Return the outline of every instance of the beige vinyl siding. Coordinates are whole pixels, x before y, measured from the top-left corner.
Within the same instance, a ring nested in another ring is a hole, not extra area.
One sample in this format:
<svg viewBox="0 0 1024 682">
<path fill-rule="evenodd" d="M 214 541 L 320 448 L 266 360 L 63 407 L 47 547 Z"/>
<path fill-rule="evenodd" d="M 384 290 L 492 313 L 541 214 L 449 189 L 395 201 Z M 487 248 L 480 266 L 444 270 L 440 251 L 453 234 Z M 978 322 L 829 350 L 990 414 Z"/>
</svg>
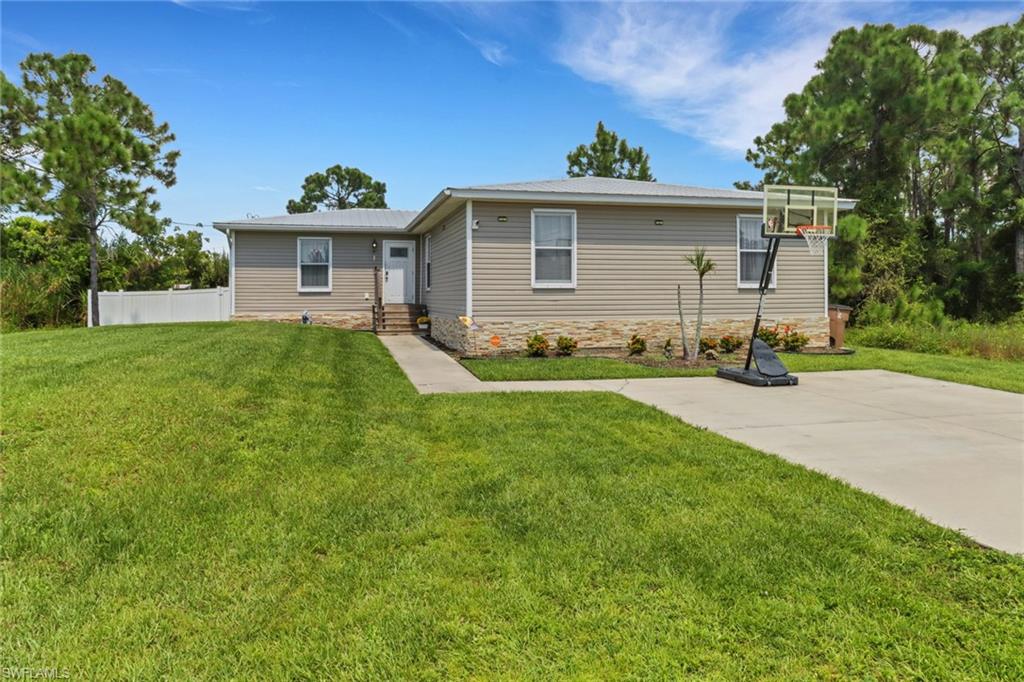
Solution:
<svg viewBox="0 0 1024 682">
<path fill-rule="evenodd" d="M 737 287 L 737 215 L 757 213 L 749 210 L 700 208 L 496 203 L 475 201 L 472 214 L 481 227 L 473 233 L 473 285 L 475 318 L 480 320 L 654 318 L 677 316 L 676 284 L 683 284 L 684 312 L 692 318 L 696 316 L 698 294 L 697 277 L 683 257 L 702 244 L 718 267 L 705 278 L 705 318 L 739 318 L 754 317 L 757 290 Z M 577 286 L 573 289 L 533 289 L 531 281 L 531 212 L 532 208 L 562 208 L 577 210 Z M 802 240 L 784 240 L 778 257 L 777 286 L 767 297 L 766 317 L 811 317 L 825 315 L 824 266 L 823 256 L 810 256 Z M 507 216 L 507 222 L 498 222 L 498 216 Z"/>
<path fill-rule="evenodd" d="M 445 315 L 452 316 L 466 314 L 466 235 L 465 228 L 466 214 L 464 206 L 449 216 L 430 232 L 431 242 L 432 281 L 430 291 L 423 291 L 423 300 L 431 315 Z M 420 276 L 420 284 L 423 285 L 424 279 Z"/>
<path fill-rule="evenodd" d="M 372 308 L 374 255 L 370 242 L 377 240 L 376 264 L 380 265 L 383 240 L 389 238 L 415 239 L 412 235 L 331 233 L 315 231 L 308 233 L 239 231 L 234 234 L 235 252 L 235 313 L 240 314 L 317 312 L 369 312 Z M 297 292 L 298 265 L 297 259 L 297 237 L 332 237 L 332 292 Z"/>
</svg>

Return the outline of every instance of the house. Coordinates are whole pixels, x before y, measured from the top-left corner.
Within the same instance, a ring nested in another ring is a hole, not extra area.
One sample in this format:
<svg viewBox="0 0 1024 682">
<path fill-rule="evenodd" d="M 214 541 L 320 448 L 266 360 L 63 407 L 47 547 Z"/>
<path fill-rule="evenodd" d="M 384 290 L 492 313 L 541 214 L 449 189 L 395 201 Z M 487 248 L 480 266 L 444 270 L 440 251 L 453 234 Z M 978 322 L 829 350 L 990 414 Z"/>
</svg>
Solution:
<svg viewBox="0 0 1024 682">
<path fill-rule="evenodd" d="M 622 347 L 633 332 L 645 336 L 652 347 L 678 336 L 677 284 L 681 284 L 684 311 L 691 328 L 697 314 L 697 277 L 684 257 L 703 245 L 718 267 L 705 278 L 705 335 L 748 334 L 755 310 L 766 241 L 761 238 L 762 192 L 585 177 L 444 189 L 423 210 L 355 209 L 213 223 L 229 238 L 233 319 L 297 320 L 307 310 L 315 322 L 376 331 L 410 330 L 416 313 L 429 312 L 433 338 L 466 354 L 485 354 L 521 349 L 531 333 L 577 337 L 580 347 Z M 804 331 L 815 345 L 827 345 L 827 256 L 810 256 L 802 240 L 782 240 L 764 319 Z M 840 200 L 840 210 L 853 209 L 852 200 Z"/>
</svg>

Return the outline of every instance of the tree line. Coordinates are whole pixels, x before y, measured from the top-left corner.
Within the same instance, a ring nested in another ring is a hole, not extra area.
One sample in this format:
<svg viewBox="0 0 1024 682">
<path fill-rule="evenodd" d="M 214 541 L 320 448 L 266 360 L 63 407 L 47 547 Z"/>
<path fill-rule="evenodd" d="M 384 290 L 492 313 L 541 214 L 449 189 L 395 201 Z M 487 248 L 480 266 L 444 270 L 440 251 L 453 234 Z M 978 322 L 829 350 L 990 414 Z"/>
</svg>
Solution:
<svg viewBox="0 0 1024 682">
<path fill-rule="evenodd" d="M 0 290 L 3 296 L 0 317 L 4 330 L 79 324 L 84 320 L 87 307 L 86 295 L 89 289 L 91 244 L 87 240 L 71 238 L 53 222 L 27 216 L 19 216 L 5 223 L 0 234 Z M 176 228 L 159 235 L 145 235 L 130 239 L 122 232 L 100 237 L 97 243 L 98 264 L 97 279 L 100 290 L 156 290 L 188 285 L 192 288 L 208 288 L 227 285 L 228 279 L 228 256 L 222 252 L 204 250 L 205 239 L 198 230 L 181 230 Z"/>
<path fill-rule="evenodd" d="M 951 316 L 986 321 L 1004 319 L 1021 310 L 1024 288 L 1024 16 L 1015 23 L 991 27 L 969 38 L 955 31 L 936 31 L 923 26 L 866 25 L 837 32 L 810 82 L 784 100 L 785 118 L 756 139 L 746 158 L 764 172 L 765 183 L 837 186 L 842 195 L 859 199 L 854 218 L 841 223 L 832 266 L 834 296 L 857 307 L 866 316 L 880 321 L 900 315 Z"/>
<path fill-rule="evenodd" d="M 1024 297 L 1024 15 L 1016 23 L 991 27 L 969 38 L 955 31 L 936 31 L 923 26 L 866 25 L 837 32 L 810 82 L 784 100 L 785 119 L 754 140 L 746 159 L 763 172 L 763 180 L 735 182 L 738 188 L 759 189 L 764 183 L 835 186 L 858 202 L 855 212 L 840 221 L 837 238 L 829 251 L 832 300 L 851 304 L 869 322 L 910 316 L 933 321 L 947 315 L 977 320 L 1001 320 L 1022 311 Z M 19 290 L 12 277 L 20 277 L 24 289 L 64 290 L 61 320 L 69 321 L 81 314 L 84 288 L 95 297 L 101 285 L 127 289 L 159 288 L 185 280 L 194 286 L 227 284 L 226 257 L 203 252 L 199 232 L 175 233 L 158 217 L 157 188 L 173 186 L 178 155 L 167 123 L 158 123 L 149 107 L 112 76 L 94 79 L 95 67 L 87 55 L 32 54 L 23 61 L 20 87 L 0 73 L 0 218 L 5 236 L 0 284 L 5 303 Z M 300 198 L 287 201 L 288 213 L 354 208 L 386 208 L 387 185 L 357 168 L 336 165 L 305 177 Z M 598 122 L 594 140 L 569 151 L 567 176 L 598 176 L 654 181 L 649 155 Z M 60 254 L 34 261 L 32 248 L 44 242 Z M 14 213 L 35 215 L 32 223 L 10 219 Z M 115 237 L 103 238 L 105 227 L 121 228 Z M 55 315 L 31 318 L 54 324 Z"/>
</svg>

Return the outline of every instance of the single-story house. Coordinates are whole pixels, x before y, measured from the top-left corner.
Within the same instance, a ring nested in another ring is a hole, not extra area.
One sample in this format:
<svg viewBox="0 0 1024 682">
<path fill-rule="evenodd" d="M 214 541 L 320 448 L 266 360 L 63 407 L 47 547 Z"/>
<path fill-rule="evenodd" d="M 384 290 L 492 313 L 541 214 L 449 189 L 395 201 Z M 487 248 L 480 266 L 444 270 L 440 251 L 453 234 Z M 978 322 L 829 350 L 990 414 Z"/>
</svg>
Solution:
<svg viewBox="0 0 1024 682">
<path fill-rule="evenodd" d="M 703 245 L 717 266 L 705 279 L 705 335 L 748 334 L 757 305 L 757 287 L 766 247 L 761 235 L 762 192 L 590 177 L 443 189 L 423 210 L 352 209 L 213 223 L 229 237 L 232 319 L 298 320 L 307 310 L 314 322 L 384 332 L 414 329 L 413 319 L 422 311 L 431 316 L 431 337 L 469 355 L 522 349 L 532 333 L 575 336 L 581 347 L 623 347 L 632 333 L 643 335 L 652 349 L 678 337 L 677 285 L 682 285 L 683 309 L 691 329 L 697 315 L 698 281 L 685 257 Z M 803 330 L 817 346 L 828 344 L 827 256 L 811 256 L 802 240 L 783 240 L 765 310 L 765 320 Z M 852 210 L 854 201 L 841 198 L 839 210 Z"/>
</svg>

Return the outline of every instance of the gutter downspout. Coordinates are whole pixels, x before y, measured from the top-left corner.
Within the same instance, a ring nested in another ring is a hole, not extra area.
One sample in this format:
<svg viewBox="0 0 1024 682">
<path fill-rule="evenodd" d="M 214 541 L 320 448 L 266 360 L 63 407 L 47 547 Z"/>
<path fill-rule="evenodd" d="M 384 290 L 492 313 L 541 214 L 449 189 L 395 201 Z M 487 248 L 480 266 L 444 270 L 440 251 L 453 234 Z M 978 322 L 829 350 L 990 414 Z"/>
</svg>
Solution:
<svg viewBox="0 0 1024 682">
<path fill-rule="evenodd" d="M 465 223 L 466 237 L 466 316 L 472 319 L 473 313 L 473 274 L 472 270 L 473 262 L 472 258 L 473 244 L 472 236 L 473 228 L 473 200 L 467 200 L 466 205 L 466 219 Z"/>
<path fill-rule="evenodd" d="M 235 286 L 236 282 L 235 269 L 235 230 L 228 229 L 229 256 L 229 277 L 230 299 L 230 311 L 232 318 L 235 314 Z"/>
</svg>

